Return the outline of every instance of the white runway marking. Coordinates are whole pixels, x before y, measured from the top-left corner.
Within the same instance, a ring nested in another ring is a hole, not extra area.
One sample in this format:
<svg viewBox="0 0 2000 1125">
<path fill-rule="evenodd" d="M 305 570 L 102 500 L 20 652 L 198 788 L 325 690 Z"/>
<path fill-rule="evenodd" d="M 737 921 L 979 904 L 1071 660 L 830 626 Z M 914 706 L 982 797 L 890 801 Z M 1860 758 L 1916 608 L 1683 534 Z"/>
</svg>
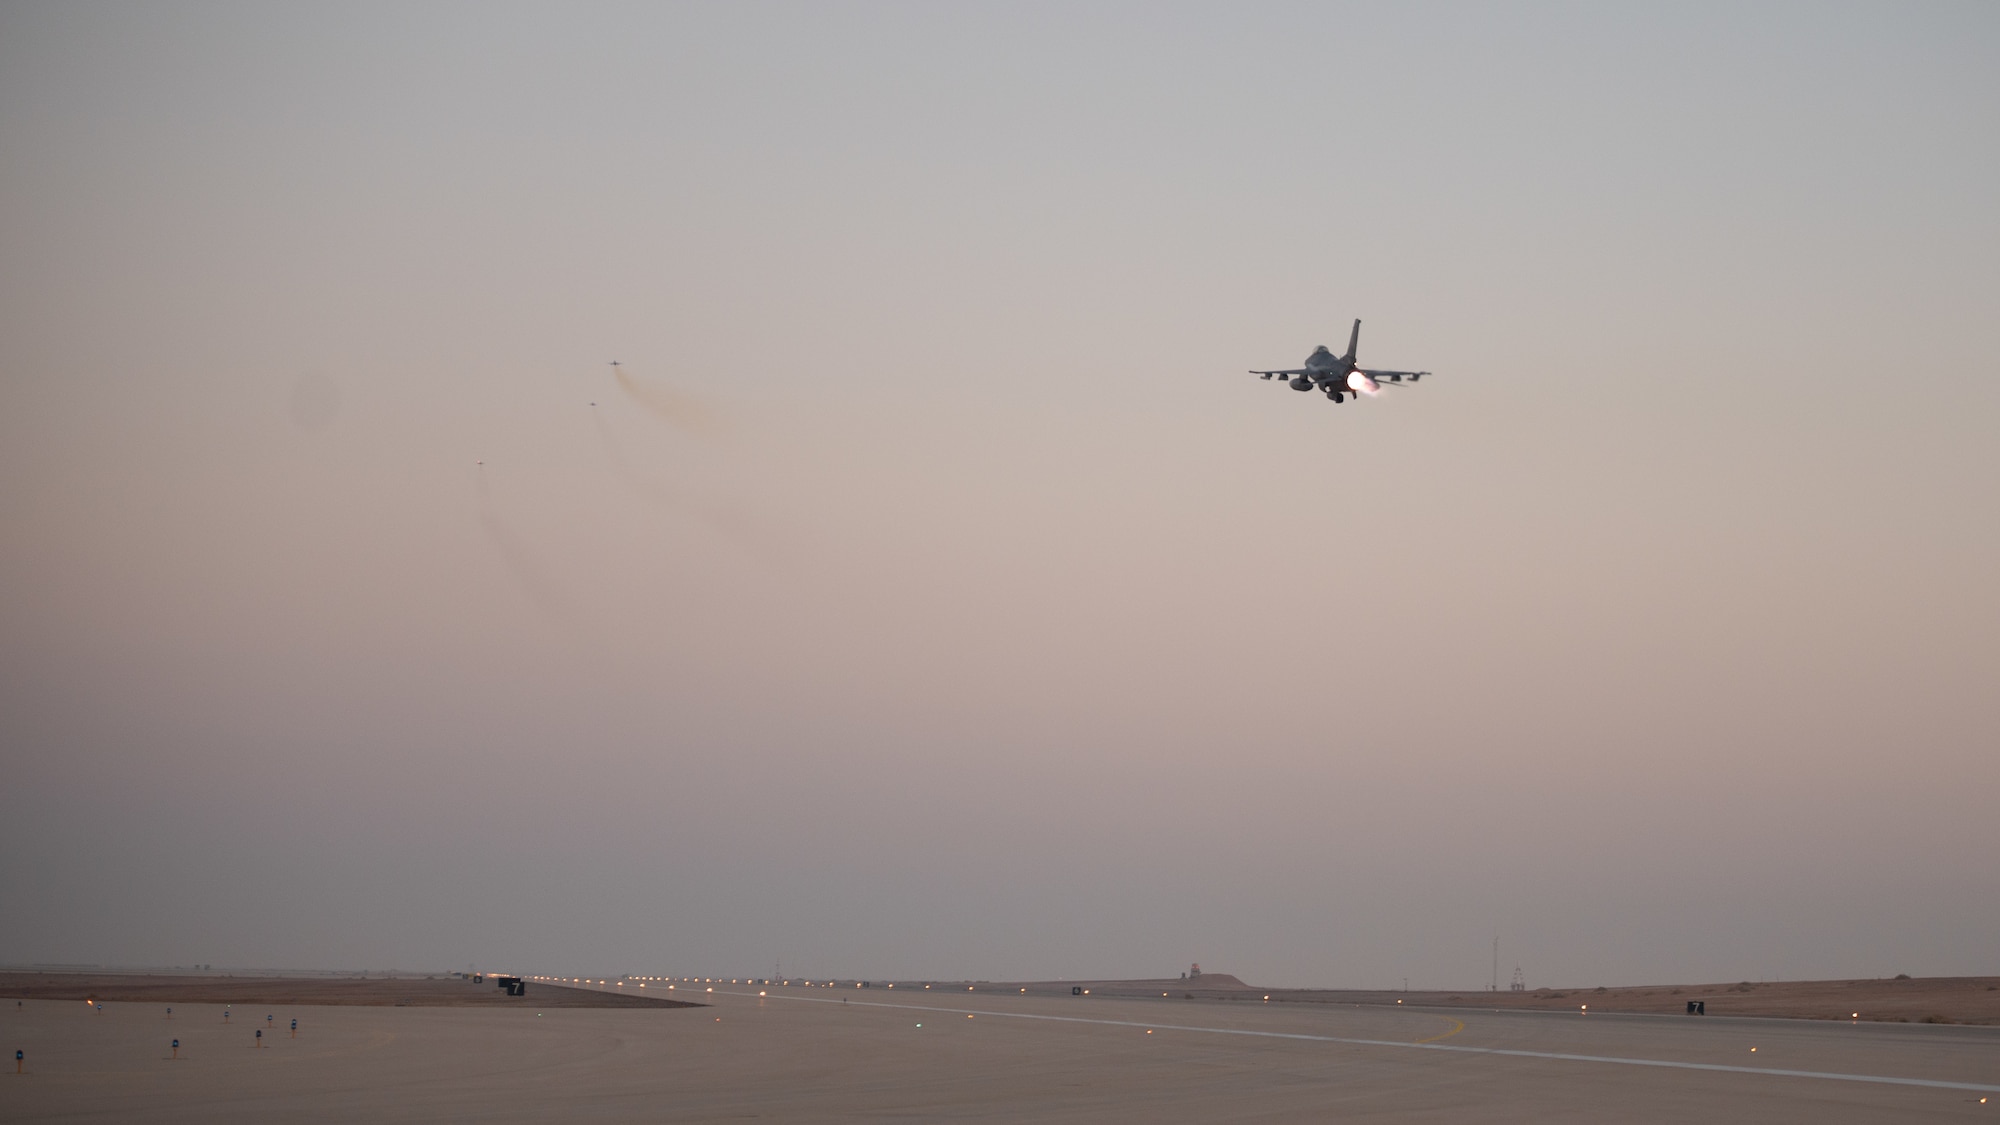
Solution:
<svg viewBox="0 0 2000 1125">
<path fill-rule="evenodd" d="M 1010 1018 L 1331 1043 L 1349 1045 L 1394 1048 L 1714 1072 L 1910 1086 L 2000 1094 L 2000 1085 L 1890 1076 L 1739 1066 L 1735 1065 L 1468 1046 L 1439 1043 L 1416 1043 L 1244 1029 L 1203 1027 L 1109 1019 L 941 1007 L 791 995 L 764 996 L 742 993 L 725 994 L 756 999 L 777 999 L 956 1014 L 974 1014 Z"/>
</svg>

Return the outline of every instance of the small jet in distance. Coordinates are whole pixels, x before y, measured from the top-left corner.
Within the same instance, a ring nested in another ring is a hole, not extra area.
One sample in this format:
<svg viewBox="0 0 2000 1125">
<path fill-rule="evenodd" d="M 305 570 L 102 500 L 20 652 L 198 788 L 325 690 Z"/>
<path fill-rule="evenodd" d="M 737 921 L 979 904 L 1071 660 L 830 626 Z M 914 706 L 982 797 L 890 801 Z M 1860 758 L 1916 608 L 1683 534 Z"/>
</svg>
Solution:
<svg viewBox="0 0 2000 1125">
<path fill-rule="evenodd" d="M 1322 344 L 1306 359 L 1304 368 L 1250 371 L 1267 380 L 1277 376 L 1289 377 L 1289 386 L 1298 391 L 1320 390 L 1335 403 L 1343 402 L 1347 394 L 1375 394 L 1385 382 L 1399 386 L 1405 378 L 1414 383 L 1431 372 L 1416 372 L 1367 369 L 1358 366 L 1356 356 L 1361 321 L 1357 319 L 1354 324 L 1345 356 L 1336 356 Z"/>
</svg>

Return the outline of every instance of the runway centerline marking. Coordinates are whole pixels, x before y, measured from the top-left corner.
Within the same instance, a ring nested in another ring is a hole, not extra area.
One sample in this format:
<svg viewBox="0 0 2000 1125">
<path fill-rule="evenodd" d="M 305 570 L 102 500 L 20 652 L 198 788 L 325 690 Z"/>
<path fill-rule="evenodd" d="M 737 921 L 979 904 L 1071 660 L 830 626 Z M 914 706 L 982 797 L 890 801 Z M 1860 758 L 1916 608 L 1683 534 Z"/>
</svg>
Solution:
<svg viewBox="0 0 2000 1125">
<path fill-rule="evenodd" d="M 1084 1017 L 955 1008 L 858 1000 L 851 1005 L 891 1009 L 959 1014 L 980 1014 L 994 1017 L 1277 1039 L 1442 1052 L 1766 1076 L 1773 1076 L 1971 1091 L 1985 1093 L 2000 1093 L 2000 1085 L 1881 1075 L 1872 1075 L 1653 1059 L 1456 1045 L 1430 1041 L 1409 1042 L 1233 1028 L 1218 1028 Z M 851 1003 L 844 997 L 839 999 L 789 995 L 764 996 L 730 991 L 716 995 L 835 1004 Z"/>
</svg>

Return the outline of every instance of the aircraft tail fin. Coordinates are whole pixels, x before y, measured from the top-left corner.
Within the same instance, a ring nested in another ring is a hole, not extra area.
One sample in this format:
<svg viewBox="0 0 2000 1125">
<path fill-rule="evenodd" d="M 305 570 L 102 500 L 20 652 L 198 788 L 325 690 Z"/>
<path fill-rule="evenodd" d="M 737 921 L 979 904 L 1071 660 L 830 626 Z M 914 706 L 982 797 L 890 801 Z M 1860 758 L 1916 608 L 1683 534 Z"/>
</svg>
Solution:
<svg viewBox="0 0 2000 1125">
<path fill-rule="evenodd" d="M 1353 326 L 1345 358 L 1351 363 L 1355 361 L 1358 344 L 1358 338 L 1361 321 L 1356 319 Z"/>
</svg>

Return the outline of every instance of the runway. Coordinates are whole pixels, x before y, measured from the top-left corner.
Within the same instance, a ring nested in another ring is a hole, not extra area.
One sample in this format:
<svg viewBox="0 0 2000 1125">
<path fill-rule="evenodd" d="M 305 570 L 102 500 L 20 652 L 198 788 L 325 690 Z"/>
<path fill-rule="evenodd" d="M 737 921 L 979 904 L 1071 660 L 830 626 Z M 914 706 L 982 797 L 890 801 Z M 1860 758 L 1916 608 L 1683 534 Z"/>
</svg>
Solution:
<svg viewBox="0 0 2000 1125">
<path fill-rule="evenodd" d="M 2000 1121 L 2000 1031 L 1986 1028 L 1189 1001 L 932 993 L 891 999 L 879 991 L 792 988 L 704 992 L 714 1007 L 651 1011 L 310 1007 L 273 1011 L 178 1005 L 170 1022 L 157 1005 L 35 1001 L 0 1012 L 1 1050 L 25 1049 L 25 1074 L 0 1076 L 0 1120 L 225 1120 L 280 1115 L 291 1121 L 443 1119 L 649 1121 L 909 1119 L 983 1121 L 1669 1120 Z"/>
<path fill-rule="evenodd" d="M 974 1009 L 969 1013 L 994 1017 L 1081 1023 L 1171 1031 L 1291 1039 L 1359 1046 L 1420 1049 L 1566 1061 L 1766 1075 L 1966 1090 L 1986 1094 L 2000 1094 L 2000 1085 L 1893 1076 L 1809 1071 L 1779 1068 L 1539 1051 L 1438 1043 L 1442 1039 L 1464 1030 L 1465 1022 L 1450 1016 L 1443 1016 L 1456 1026 L 1440 1035 L 1411 1042 L 1224 1027 L 1200 1027 L 1176 1024 Z M 957 1014 L 967 1010 L 908 1004 L 856 1001 L 867 1006 Z M 808 996 L 780 996 L 784 999 L 826 1003 L 850 1003 L 846 997 L 836 999 Z M 1599 1015 L 1600 1023 L 1613 1017 Z M 1578 1018 L 1589 1018 L 1585 1009 Z"/>
</svg>

